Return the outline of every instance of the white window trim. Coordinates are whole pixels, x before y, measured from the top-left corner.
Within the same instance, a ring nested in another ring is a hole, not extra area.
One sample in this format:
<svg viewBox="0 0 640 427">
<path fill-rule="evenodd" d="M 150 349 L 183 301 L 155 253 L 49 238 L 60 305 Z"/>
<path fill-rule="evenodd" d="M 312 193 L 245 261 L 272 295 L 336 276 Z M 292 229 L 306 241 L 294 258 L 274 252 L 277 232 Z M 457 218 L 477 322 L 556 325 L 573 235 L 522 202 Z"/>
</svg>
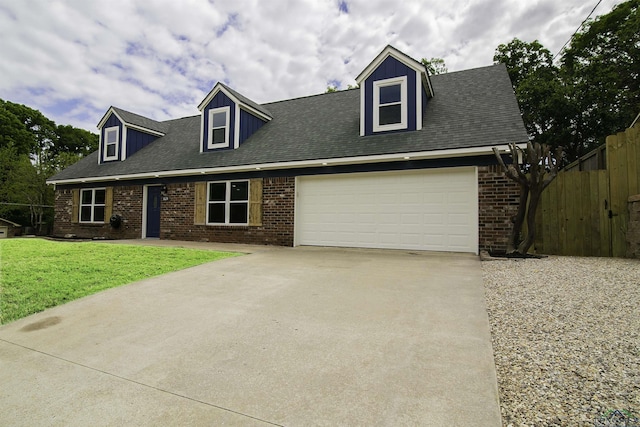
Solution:
<svg viewBox="0 0 640 427">
<path fill-rule="evenodd" d="M 104 129 L 103 161 L 117 160 L 119 156 L 120 130 L 119 126 L 113 126 Z M 108 144 L 108 139 L 107 134 L 112 131 L 116 131 L 115 152 L 115 156 L 108 156 L 107 146 L 112 144 Z"/>
<path fill-rule="evenodd" d="M 223 226 L 248 226 L 249 222 L 250 208 L 250 180 L 227 180 L 225 181 L 213 181 L 207 182 L 206 192 L 207 196 L 206 205 L 206 225 Z M 230 223 L 230 206 L 232 202 L 230 199 L 231 193 L 231 182 L 247 182 L 247 201 L 233 201 L 233 203 L 246 203 L 247 207 L 247 222 L 243 223 Z M 212 203 L 224 203 L 225 207 L 225 223 L 209 222 L 209 208 Z M 225 183 L 226 187 L 225 188 L 226 193 L 224 202 L 212 201 L 209 200 L 210 192 L 210 185 L 215 183 L 216 184 Z"/>
<path fill-rule="evenodd" d="M 209 110 L 208 115 L 208 138 L 207 145 L 208 149 L 212 149 L 229 147 L 230 121 L 230 107 L 226 105 L 225 107 L 213 108 Z M 225 135 L 225 142 L 221 143 L 213 144 L 213 115 L 221 112 L 226 112 L 226 121 L 225 126 L 226 130 Z"/>
<path fill-rule="evenodd" d="M 78 208 L 78 220 L 80 223 L 84 223 L 88 224 L 93 223 L 102 224 L 106 222 L 106 188 L 91 188 L 89 189 L 80 189 Z M 105 207 L 105 218 L 101 221 L 95 221 L 94 219 L 95 207 L 101 207 L 99 206 Z M 95 204 L 95 193 L 100 190 L 105 191 L 105 203 L 101 204 Z M 91 211 L 91 221 L 86 221 L 82 220 L 82 208 L 90 205 Z M 82 204 L 83 198 L 82 196 L 85 191 L 90 191 L 92 195 L 91 202 L 90 204 Z"/>
<path fill-rule="evenodd" d="M 398 77 L 374 81 L 373 84 L 373 131 L 376 132 L 396 130 L 407 129 L 408 125 L 408 109 L 407 105 L 408 101 L 407 94 L 407 76 L 402 76 Z M 384 125 L 379 125 L 380 92 L 379 88 L 399 84 L 401 85 L 401 99 L 400 103 L 401 107 L 401 122 L 392 124 Z"/>
</svg>

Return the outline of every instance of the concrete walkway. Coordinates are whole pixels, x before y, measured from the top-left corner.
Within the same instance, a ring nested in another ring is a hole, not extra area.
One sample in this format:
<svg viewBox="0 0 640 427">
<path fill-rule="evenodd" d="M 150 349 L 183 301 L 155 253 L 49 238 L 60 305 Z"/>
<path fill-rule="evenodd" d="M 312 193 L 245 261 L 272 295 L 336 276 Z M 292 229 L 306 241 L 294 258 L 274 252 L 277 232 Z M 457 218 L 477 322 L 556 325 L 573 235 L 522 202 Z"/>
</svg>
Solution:
<svg viewBox="0 0 640 427">
<path fill-rule="evenodd" d="M 0 327 L 0 425 L 24 426 L 115 425 L 364 425 L 501 426 L 496 380 L 479 260 L 475 256 L 418 252 L 316 248 L 241 247 L 252 254 L 223 260 L 112 289 Z"/>
</svg>

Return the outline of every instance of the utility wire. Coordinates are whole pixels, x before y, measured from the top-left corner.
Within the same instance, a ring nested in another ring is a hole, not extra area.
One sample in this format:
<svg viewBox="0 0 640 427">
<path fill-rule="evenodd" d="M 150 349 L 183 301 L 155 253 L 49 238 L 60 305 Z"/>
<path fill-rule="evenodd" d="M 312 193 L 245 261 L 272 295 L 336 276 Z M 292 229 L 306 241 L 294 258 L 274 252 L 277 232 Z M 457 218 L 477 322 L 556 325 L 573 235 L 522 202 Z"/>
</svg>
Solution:
<svg viewBox="0 0 640 427">
<path fill-rule="evenodd" d="M 582 22 L 579 26 L 569 38 L 555 55 L 553 56 L 552 61 L 560 54 L 571 40 L 583 26 L 591 16 L 596 9 L 600 4 L 603 0 L 599 0 L 588 15 Z"/>
</svg>

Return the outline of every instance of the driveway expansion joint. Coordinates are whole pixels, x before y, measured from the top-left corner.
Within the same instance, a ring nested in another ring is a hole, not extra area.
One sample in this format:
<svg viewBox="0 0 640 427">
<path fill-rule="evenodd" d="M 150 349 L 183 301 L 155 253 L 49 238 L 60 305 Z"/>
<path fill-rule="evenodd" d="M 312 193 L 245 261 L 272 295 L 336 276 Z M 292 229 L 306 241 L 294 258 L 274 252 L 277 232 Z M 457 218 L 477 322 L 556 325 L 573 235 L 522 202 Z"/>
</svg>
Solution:
<svg viewBox="0 0 640 427">
<path fill-rule="evenodd" d="M 240 412 L 191 397 L 137 381 L 130 378 L 125 377 L 71 360 L 33 348 L 0 338 L 0 341 L 30 351 L 67 363 L 121 380 L 160 392 L 201 404 L 225 411 L 271 425 L 281 427 L 286 427 L 283 425 L 279 424 Z"/>
</svg>

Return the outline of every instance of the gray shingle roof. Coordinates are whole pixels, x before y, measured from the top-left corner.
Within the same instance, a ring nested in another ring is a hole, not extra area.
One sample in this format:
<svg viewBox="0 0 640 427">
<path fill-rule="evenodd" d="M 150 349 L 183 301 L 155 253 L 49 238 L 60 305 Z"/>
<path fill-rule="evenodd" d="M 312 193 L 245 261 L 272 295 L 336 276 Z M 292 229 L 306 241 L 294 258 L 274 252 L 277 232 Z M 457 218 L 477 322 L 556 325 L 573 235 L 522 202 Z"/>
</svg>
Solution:
<svg viewBox="0 0 640 427">
<path fill-rule="evenodd" d="M 166 171 L 209 168 L 323 159 L 495 146 L 515 142 L 526 142 L 528 138 L 505 66 L 495 65 L 476 69 L 431 76 L 436 96 L 430 99 L 424 111 L 423 129 L 418 131 L 390 133 L 359 137 L 360 104 L 360 89 L 354 89 L 265 104 L 273 119 L 262 127 L 238 148 L 203 153 L 199 151 L 200 115 L 160 123 L 167 128 L 166 134 L 122 162 L 97 163 L 97 152 L 90 155 L 51 178 L 51 181 Z"/>
<path fill-rule="evenodd" d="M 125 123 L 134 125 L 142 127 L 148 129 L 166 134 L 169 128 L 166 122 L 159 122 L 148 118 L 122 109 L 117 107 L 110 107 L 120 116 Z"/>
<path fill-rule="evenodd" d="M 267 116 L 272 117 L 271 113 L 268 109 L 261 105 L 253 101 L 232 89 L 224 84 L 220 82 L 220 86 L 221 86 L 235 97 L 242 103 L 251 107 L 258 111 Z"/>
</svg>

